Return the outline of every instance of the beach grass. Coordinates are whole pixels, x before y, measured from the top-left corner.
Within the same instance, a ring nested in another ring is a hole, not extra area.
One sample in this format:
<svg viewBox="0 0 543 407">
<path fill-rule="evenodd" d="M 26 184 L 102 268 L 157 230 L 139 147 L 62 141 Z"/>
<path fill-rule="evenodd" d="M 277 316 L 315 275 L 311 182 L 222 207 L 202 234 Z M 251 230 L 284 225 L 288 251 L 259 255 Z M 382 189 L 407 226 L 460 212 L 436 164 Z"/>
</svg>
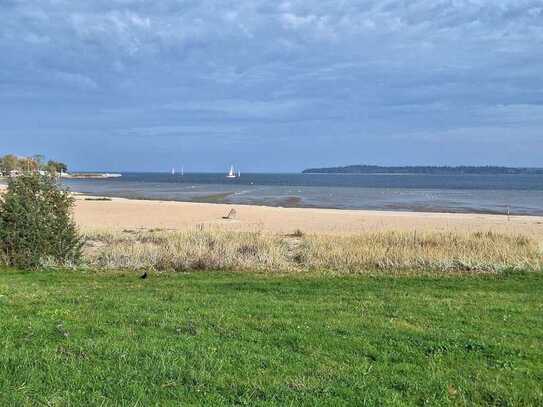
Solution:
<svg viewBox="0 0 543 407">
<path fill-rule="evenodd" d="M 235 232 L 218 229 L 200 229 L 178 232 L 166 231 L 135 231 L 115 232 L 103 231 L 87 232 L 86 237 L 85 262 L 89 268 L 104 270 L 137 270 L 182 271 L 205 270 L 291 272 L 324 271 L 338 274 L 423 272 L 449 273 L 454 272 L 493 273 L 516 270 L 542 271 L 543 267 L 543 249 L 540 243 L 527 237 L 506 235 L 489 232 L 467 234 L 443 233 L 370 232 L 354 236 L 334 236 L 305 234 L 300 230 L 288 235 L 253 232 Z"/>
<path fill-rule="evenodd" d="M 542 307 L 543 277 L 542 273 L 517 273 L 453 276 L 384 276 L 351 275 L 335 276 L 311 273 L 286 274 L 209 272 L 187 273 L 153 273 L 144 281 L 134 272 L 101 273 L 80 271 L 28 272 L 0 270 L 0 405 L 105 405 L 369 405 L 392 406 L 417 405 L 543 405 L 543 311 Z"/>
</svg>

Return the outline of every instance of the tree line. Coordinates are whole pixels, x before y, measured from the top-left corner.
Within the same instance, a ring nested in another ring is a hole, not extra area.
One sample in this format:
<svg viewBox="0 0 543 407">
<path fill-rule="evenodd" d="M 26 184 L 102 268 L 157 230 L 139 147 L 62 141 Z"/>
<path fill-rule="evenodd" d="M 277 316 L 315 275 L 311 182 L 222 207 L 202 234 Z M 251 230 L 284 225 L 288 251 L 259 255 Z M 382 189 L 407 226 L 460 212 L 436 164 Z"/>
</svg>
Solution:
<svg viewBox="0 0 543 407">
<path fill-rule="evenodd" d="M 13 154 L 8 154 L 0 157 L 0 175 L 7 176 L 15 172 L 18 173 L 25 173 L 42 171 L 54 174 L 64 173 L 68 171 L 68 167 L 65 163 L 53 160 L 46 161 L 44 155 L 35 155 L 31 157 L 18 157 Z"/>
<path fill-rule="evenodd" d="M 532 174 L 543 174 L 543 169 L 539 168 L 517 168 L 493 166 L 459 166 L 455 167 L 449 166 L 388 166 L 366 165 L 353 165 L 342 167 L 318 168 L 307 169 L 302 172 L 305 174 L 325 174 L 329 173 L 334 174 L 423 174 L 446 175 L 461 175 L 465 174 L 478 175 Z"/>
</svg>

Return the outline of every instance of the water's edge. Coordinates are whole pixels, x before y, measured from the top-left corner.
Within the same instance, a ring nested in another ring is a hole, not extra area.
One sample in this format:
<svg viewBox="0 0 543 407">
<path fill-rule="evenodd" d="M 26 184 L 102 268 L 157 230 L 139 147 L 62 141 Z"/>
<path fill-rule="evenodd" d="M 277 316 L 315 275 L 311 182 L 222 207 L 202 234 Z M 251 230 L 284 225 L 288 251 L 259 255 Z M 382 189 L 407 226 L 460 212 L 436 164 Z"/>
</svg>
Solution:
<svg viewBox="0 0 543 407">
<path fill-rule="evenodd" d="M 427 175 L 408 176 L 404 175 L 352 176 L 307 175 L 293 174 L 248 174 L 237 180 L 226 180 L 223 174 L 190 174 L 183 177 L 173 177 L 169 174 L 124 174 L 123 178 L 107 180 L 71 180 L 64 183 L 75 192 L 92 195 L 133 199 L 268 206 L 273 207 L 287 207 L 418 212 L 530 215 L 543 216 L 543 176 L 443 176 Z"/>
</svg>

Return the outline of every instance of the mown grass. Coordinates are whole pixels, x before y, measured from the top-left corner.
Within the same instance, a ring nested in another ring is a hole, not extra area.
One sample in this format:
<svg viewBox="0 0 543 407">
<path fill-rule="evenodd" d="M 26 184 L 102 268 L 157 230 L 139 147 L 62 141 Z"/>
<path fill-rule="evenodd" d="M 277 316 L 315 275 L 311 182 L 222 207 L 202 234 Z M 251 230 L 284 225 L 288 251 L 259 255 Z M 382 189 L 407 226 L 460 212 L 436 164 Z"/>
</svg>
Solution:
<svg viewBox="0 0 543 407">
<path fill-rule="evenodd" d="M 416 405 L 543 405 L 543 275 L 539 273 L 518 273 L 478 276 L 327 276 L 322 274 L 218 273 L 152 273 L 146 281 L 138 279 L 136 273 L 20 272 L 3 270 L 0 275 L 0 405 L 372 405 L 387 406 Z"/>
<path fill-rule="evenodd" d="M 254 232 L 234 232 L 222 230 L 207 229 L 180 232 L 146 231 L 132 232 L 99 232 L 87 233 L 87 246 L 85 252 L 85 261 L 90 268 L 106 269 L 182 271 L 203 270 L 247 271 L 255 270 L 273 272 L 325 270 L 339 274 L 363 273 L 369 271 L 401 272 L 407 270 L 438 272 L 473 272 L 494 273 L 506 270 L 532 270 L 539 271 L 543 269 L 543 247 L 535 240 L 521 236 L 512 236 L 490 233 L 459 234 L 455 233 L 419 233 L 393 232 L 367 233 L 356 236 L 340 236 L 306 235 L 301 231 L 286 236 Z"/>
</svg>

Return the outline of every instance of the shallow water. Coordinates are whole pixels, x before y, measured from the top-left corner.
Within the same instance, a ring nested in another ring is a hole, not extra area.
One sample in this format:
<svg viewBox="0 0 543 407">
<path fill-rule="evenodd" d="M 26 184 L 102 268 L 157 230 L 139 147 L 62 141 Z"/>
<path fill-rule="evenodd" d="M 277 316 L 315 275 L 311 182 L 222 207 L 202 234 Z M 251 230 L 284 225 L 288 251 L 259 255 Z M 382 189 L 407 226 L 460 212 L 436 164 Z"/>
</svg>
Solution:
<svg viewBox="0 0 543 407">
<path fill-rule="evenodd" d="M 414 211 L 504 213 L 528 215 L 543 215 L 543 175 L 473 175 L 457 176 L 429 175 L 385 175 L 283 174 L 244 174 L 238 179 L 227 179 L 224 174 L 195 173 L 175 176 L 156 173 L 125 173 L 122 178 L 102 180 L 64 180 L 73 191 L 104 196 L 146 199 L 253 204 L 283 206 Z"/>
</svg>

